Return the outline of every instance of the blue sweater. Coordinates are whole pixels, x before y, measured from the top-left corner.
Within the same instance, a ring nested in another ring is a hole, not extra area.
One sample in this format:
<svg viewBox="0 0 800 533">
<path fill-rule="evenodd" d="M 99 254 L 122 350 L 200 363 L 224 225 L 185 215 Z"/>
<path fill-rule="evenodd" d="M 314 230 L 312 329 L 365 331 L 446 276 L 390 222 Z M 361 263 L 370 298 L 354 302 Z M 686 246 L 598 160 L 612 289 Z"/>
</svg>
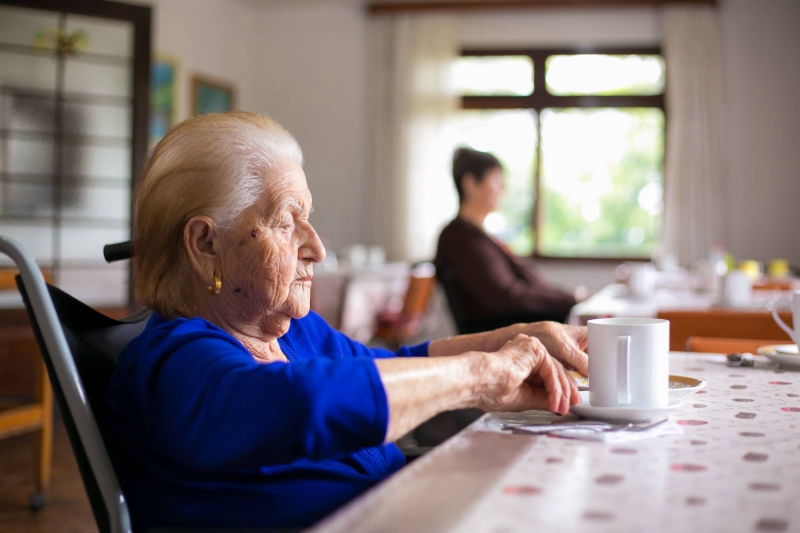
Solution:
<svg viewBox="0 0 800 533">
<path fill-rule="evenodd" d="M 367 348 L 333 329 L 314 312 L 292 323 L 288 332 L 278 341 L 289 362 L 260 363 L 231 335 L 201 318 L 166 320 L 154 314 L 143 332 L 122 353 L 105 395 L 107 410 L 103 418 L 113 461 L 130 506 L 134 529 L 144 529 L 156 525 L 296 526 L 311 524 L 401 467 L 405 460 L 395 444 L 383 445 L 388 423 L 388 404 L 382 383 L 372 358 L 427 355 L 427 343 L 395 352 Z"/>
</svg>

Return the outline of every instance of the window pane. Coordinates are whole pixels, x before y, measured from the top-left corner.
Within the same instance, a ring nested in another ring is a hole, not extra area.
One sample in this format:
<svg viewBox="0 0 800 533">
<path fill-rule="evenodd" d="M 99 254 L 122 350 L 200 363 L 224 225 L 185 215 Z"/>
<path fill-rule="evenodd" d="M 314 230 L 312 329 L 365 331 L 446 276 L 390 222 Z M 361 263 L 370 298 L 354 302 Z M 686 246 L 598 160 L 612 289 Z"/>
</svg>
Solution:
<svg viewBox="0 0 800 533">
<path fill-rule="evenodd" d="M 614 55 L 580 54 L 549 56 L 546 62 L 546 84 L 549 93 L 556 95 L 583 95 L 588 94 L 611 95 L 649 95 L 660 94 L 664 91 L 665 68 L 663 57 L 655 55 Z"/>
<path fill-rule="evenodd" d="M 457 59 L 453 68 L 453 82 L 458 93 L 464 95 L 501 95 L 522 96 L 531 94 L 533 90 L 533 64 L 531 58 L 527 56 L 465 56 Z"/>
<path fill-rule="evenodd" d="M 486 221 L 486 230 L 497 236 L 509 245 L 512 250 L 519 254 L 529 254 L 533 251 L 534 237 L 531 226 L 533 201 L 535 192 L 533 178 L 536 153 L 537 134 L 535 113 L 528 110 L 472 110 L 459 112 L 456 125 L 458 145 L 465 145 L 478 150 L 492 152 L 502 163 L 505 170 L 505 189 L 499 212 L 491 214 Z"/>
<path fill-rule="evenodd" d="M 610 109 L 547 109 L 542 112 L 542 197 L 540 237 L 540 252 L 546 255 L 589 256 L 649 256 L 656 243 L 661 220 L 663 180 L 662 176 L 664 115 L 660 109 Z"/>
</svg>

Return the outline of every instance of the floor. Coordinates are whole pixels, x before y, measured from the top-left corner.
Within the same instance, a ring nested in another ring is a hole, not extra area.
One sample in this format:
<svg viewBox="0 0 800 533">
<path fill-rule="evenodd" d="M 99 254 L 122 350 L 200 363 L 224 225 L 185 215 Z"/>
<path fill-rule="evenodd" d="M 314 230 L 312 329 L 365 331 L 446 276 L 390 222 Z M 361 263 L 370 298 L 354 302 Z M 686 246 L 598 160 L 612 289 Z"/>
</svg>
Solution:
<svg viewBox="0 0 800 533">
<path fill-rule="evenodd" d="M 54 432 L 52 477 L 45 507 L 37 512 L 30 511 L 28 505 L 29 499 L 33 491 L 33 470 L 34 460 L 32 449 L 34 440 L 32 433 L 0 440 L 0 533 L 82 533 L 97 532 L 91 509 L 79 475 L 78 468 L 70 447 L 69 440 L 60 417 L 56 416 Z"/>
</svg>

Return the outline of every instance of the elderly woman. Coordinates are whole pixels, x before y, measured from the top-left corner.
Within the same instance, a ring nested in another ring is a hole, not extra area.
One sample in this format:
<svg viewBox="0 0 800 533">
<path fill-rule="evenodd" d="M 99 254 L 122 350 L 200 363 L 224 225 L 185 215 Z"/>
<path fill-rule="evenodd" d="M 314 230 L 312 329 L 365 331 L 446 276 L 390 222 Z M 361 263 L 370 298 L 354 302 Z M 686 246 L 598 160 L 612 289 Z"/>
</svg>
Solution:
<svg viewBox="0 0 800 533">
<path fill-rule="evenodd" d="M 297 142 L 275 122 L 254 113 L 209 114 L 191 119 L 174 128 L 155 149 L 139 184 L 135 210 L 133 280 L 138 301 L 155 311 L 146 328 L 123 352 L 106 394 L 105 424 L 115 465 L 131 509 L 135 530 L 159 525 L 294 526 L 310 524 L 403 466 L 404 457 L 392 442 L 433 415 L 448 409 L 474 406 L 489 411 L 546 408 L 562 414 L 580 399 L 574 382 L 565 370 L 565 364 L 586 373 L 585 330 L 550 324 L 523 324 L 487 333 L 439 340 L 393 352 L 365 347 L 331 328 L 309 308 L 314 263 L 322 260 L 326 252 L 309 220 L 312 203 Z"/>
</svg>

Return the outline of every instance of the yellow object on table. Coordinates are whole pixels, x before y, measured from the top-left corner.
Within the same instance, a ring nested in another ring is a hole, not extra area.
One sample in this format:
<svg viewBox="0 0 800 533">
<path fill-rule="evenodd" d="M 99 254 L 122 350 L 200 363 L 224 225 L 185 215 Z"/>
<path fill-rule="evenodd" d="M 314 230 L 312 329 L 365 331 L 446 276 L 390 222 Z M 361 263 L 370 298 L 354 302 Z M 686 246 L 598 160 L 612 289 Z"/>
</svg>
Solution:
<svg viewBox="0 0 800 533">
<path fill-rule="evenodd" d="M 761 276 L 762 270 L 762 266 L 760 262 L 753 260 L 745 260 L 739 263 L 738 270 L 744 271 L 750 278 L 752 282 L 756 280 Z"/>
<path fill-rule="evenodd" d="M 779 258 L 771 260 L 768 266 L 767 272 L 771 277 L 776 278 L 781 278 L 785 277 L 789 274 L 789 270 L 788 261 L 785 259 Z"/>
</svg>

